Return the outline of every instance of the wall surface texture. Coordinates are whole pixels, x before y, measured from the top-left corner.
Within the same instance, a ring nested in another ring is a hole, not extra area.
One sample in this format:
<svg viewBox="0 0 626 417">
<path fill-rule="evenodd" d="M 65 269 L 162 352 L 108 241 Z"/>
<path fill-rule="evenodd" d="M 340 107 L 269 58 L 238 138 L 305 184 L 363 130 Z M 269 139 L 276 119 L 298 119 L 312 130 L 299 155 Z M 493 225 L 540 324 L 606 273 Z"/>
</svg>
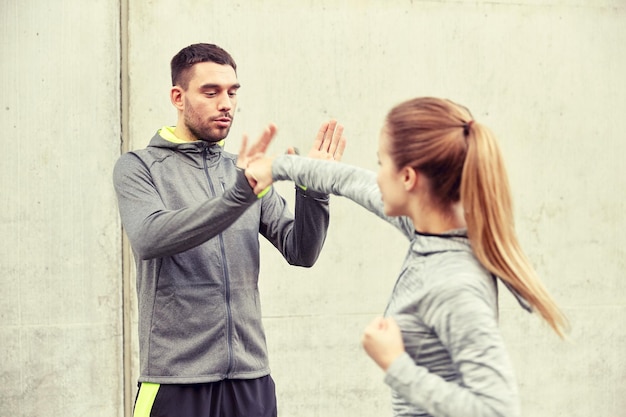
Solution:
<svg viewBox="0 0 626 417">
<path fill-rule="evenodd" d="M 122 322 L 121 232 L 111 180 L 112 165 L 120 151 L 119 4 L 105 0 L 25 1 L 7 0 L 0 4 L 1 57 L 0 62 L 0 123 L 3 127 L 3 156 L 0 165 L 0 328 L 0 416 L 5 417 L 66 416 L 121 416 L 123 411 Z"/>
<path fill-rule="evenodd" d="M 571 321 L 569 340 L 561 341 L 535 316 L 524 313 L 504 291 L 501 297 L 501 327 L 516 369 L 525 416 L 541 417 L 626 416 L 626 311 L 624 271 L 626 267 L 626 169 L 624 165 L 626 121 L 626 5 L 622 0 L 386 1 L 297 1 L 278 0 L 226 2 L 184 0 L 120 1 L 5 1 L 1 2 L 0 120 L 5 130 L 5 155 L 0 166 L 0 357 L 0 417 L 62 416 L 129 416 L 137 378 L 136 311 L 131 257 L 124 244 L 111 181 L 112 166 L 122 150 L 142 148 L 159 127 L 177 122 L 175 111 L 169 101 L 169 60 L 181 48 L 195 42 L 214 42 L 231 52 L 237 62 L 240 83 L 239 107 L 226 149 L 237 151 L 243 132 L 255 137 L 268 122 L 275 122 L 280 130 L 271 152 L 280 153 L 292 144 L 306 151 L 322 121 L 337 117 L 344 125 L 349 144 L 343 161 L 375 170 L 378 134 L 385 114 L 395 104 L 410 97 L 430 95 L 449 98 L 469 107 L 478 121 L 491 127 L 501 141 L 513 190 L 519 236 L 535 266 Z M 282 417 L 368 417 L 392 415 L 382 373 L 365 354 L 359 343 L 363 327 L 384 309 L 408 243 L 391 228 L 348 201 L 333 196 L 331 226 L 324 251 L 313 269 L 289 267 L 273 247 L 263 242 L 261 288 L 270 359 Z M 293 184 L 281 183 L 276 187 L 292 202 Z"/>
</svg>

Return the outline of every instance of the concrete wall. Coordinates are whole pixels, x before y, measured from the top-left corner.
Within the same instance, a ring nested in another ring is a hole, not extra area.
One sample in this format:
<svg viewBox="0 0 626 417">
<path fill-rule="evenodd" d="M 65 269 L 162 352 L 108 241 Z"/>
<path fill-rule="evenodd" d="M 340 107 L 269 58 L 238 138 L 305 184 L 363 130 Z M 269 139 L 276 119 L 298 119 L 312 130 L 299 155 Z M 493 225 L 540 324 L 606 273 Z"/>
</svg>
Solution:
<svg viewBox="0 0 626 417">
<path fill-rule="evenodd" d="M 0 8 L 0 121 L 3 131 L 0 171 L 0 358 L 0 417 L 62 416 L 122 416 L 122 361 L 121 234 L 111 181 L 112 164 L 120 152 L 119 6 L 111 1 L 65 0 L 61 1 L 2 1 Z"/>
<path fill-rule="evenodd" d="M 560 342 L 537 317 L 526 314 L 503 292 L 501 324 L 519 379 L 525 416 L 541 417 L 598 415 L 616 417 L 625 415 L 624 380 L 626 376 L 626 303 L 624 299 L 626 170 L 621 163 L 626 129 L 626 53 L 626 6 L 621 0 L 575 1 L 356 1 L 336 2 L 242 1 L 237 3 L 159 0 L 120 5 L 112 2 L 71 0 L 62 2 L 3 2 L 0 8 L 2 39 L 0 120 L 5 129 L 5 158 L 0 166 L 1 184 L 0 249 L 0 416 L 78 415 L 121 416 L 132 400 L 136 375 L 134 293 L 123 293 L 134 277 L 123 273 L 121 231 L 110 181 L 111 167 L 119 154 L 122 115 L 129 117 L 125 147 L 142 148 L 159 126 L 175 123 L 175 112 L 168 99 L 170 58 L 182 47 L 195 42 L 214 42 L 228 49 L 239 63 L 240 107 L 227 147 L 235 152 L 243 131 L 255 136 L 268 121 L 276 122 L 280 131 L 272 152 L 281 152 L 291 144 L 306 150 L 321 122 L 334 116 L 343 122 L 350 142 L 344 161 L 375 169 L 378 131 L 389 107 L 406 98 L 425 95 L 448 97 L 471 108 L 477 120 L 490 126 L 501 140 L 514 193 L 520 239 L 547 284 L 572 321 L 570 340 Z M 355 416 L 390 416 L 388 392 L 380 372 L 358 345 L 362 328 L 384 308 L 407 244 L 395 231 L 345 200 L 333 197 L 331 227 L 325 250 L 316 266 L 308 270 L 289 267 L 269 245 L 263 245 L 261 296 L 281 417 Z M 120 65 L 120 44 L 128 47 L 128 68 Z M 281 183 L 278 187 L 292 201 L 291 184 Z M 124 338 L 123 306 L 131 316 Z M 120 90 L 120 70 L 130 83 Z"/>
</svg>

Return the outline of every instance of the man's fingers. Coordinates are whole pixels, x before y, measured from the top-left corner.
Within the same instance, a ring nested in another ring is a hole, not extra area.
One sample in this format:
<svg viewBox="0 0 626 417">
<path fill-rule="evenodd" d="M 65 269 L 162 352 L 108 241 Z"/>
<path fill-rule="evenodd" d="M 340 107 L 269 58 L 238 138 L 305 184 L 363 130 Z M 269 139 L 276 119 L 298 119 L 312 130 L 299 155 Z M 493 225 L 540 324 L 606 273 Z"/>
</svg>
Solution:
<svg viewBox="0 0 626 417">
<path fill-rule="evenodd" d="M 324 122 L 319 129 L 311 149 L 318 150 L 321 148 L 323 141 L 324 143 L 324 138 L 329 127 L 329 122 Z"/>
<path fill-rule="evenodd" d="M 344 129 L 343 125 L 336 125 L 336 127 L 332 135 L 332 137 L 328 148 L 327 149 L 328 153 L 332 155 L 334 155 L 339 145 L 339 143 L 343 137 L 343 133 Z"/>
<path fill-rule="evenodd" d="M 261 135 L 259 139 L 247 152 L 248 155 L 253 155 L 259 153 L 265 153 L 276 133 L 277 129 L 274 124 L 270 124 L 269 126 L 265 128 Z"/>
<path fill-rule="evenodd" d="M 265 128 L 257 141 L 248 147 L 249 141 L 247 133 L 243 135 L 237 161 L 237 166 L 240 168 L 245 169 L 251 161 L 260 154 L 264 154 L 267 150 L 273 139 L 276 133 L 277 129 L 274 123 Z"/>
<path fill-rule="evenodd" d="M 339 124 L 336 120 L 332 119 L 327 122 L 323 123 L 319 130 L 308 156 L 316 159 L 329 160 L 341 160 L 346 145 L 346 141 L 343 135 L 344 129 L 343 125 Z"/>
<path fill-rule="evenodd" d="M 333 157 L 335 161 L 341 161 L 347 143 L 345 138 L 342 135 L 341 137 L 338 144 L 337 145 L 335 151 L 334 149 Z"/>
<path fill-rule="evenodd" d="M 251 155 L 249 156 L 248 161 L 248 166 L 254 162 L 264 157 L 265 155 L 262 153 L 256 153 L 258 154 Z"/>
<path fill-rule="evenodd" d="M 327 153 L 332 145 L 332 142 L 336 131 L 337 125 L 337 121 L 332 119 L 329 123 L 328 128 L 325 133 L 323 141 L 320 148 L 317 148 L 320 150 Z"/>
<path fill-rule="evenodd" d="M 257 145 L 259 146 L 255 149 L 255 153 L 265 153 L 276 133 L 277 129 L 274 124 L 270 124 L 264 131 Z"/>
</svg>

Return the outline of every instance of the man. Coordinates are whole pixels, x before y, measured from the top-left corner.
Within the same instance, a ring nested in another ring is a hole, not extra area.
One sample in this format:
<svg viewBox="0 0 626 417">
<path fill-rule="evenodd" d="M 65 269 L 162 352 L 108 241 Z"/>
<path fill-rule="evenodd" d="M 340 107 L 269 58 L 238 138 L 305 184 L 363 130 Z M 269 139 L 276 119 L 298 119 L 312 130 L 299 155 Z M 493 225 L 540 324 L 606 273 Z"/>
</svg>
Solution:
<svg viewBox="0 0 626 417">
<path fill-rule="evenodd" d="M 291 265 L 309 267 L 314 264 L 323 246 L 329 221 L 328 195 L 296 186 L 295 218 L 287 208 L 285 200 L 271 188 L 256 196 L 243 172 L 251 158 L 265 152 L 277 129 L 270 124 L 256 144 L 248 148 L 245 136 L 238 156 L 224 151 L 222 145 L 231 127 L 237 104 L 238 83 L 235 62 L 226 51 L 212 44 L 194 44 L 183 49 L 171 60 L 172 84 L 170 98 L 178 113 L 177 126 L 160 128 L 147 148 L 122 155 L 115 166 L 114 181 L 122 221 L 132 246 L 137 266 L 137 288 L 139 313 L 140 385 L 133 416 L 220 417 L 277 416 L 275 390 L 270 373 L 257 284 L 259 271 L 259 233 L 271 242 Z M 340 160 L 345 144 L 342 134 L 343 128 L 333 121 L 322 125 L 309 156 Z"/>
</svg>

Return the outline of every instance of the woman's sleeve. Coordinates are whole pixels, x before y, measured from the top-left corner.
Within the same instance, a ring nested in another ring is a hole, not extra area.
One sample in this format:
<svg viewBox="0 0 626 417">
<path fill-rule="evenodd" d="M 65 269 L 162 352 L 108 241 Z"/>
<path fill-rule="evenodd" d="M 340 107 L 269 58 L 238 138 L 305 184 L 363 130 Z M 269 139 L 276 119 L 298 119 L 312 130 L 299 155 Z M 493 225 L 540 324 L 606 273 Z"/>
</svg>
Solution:
<svg viewBox="0 0 626 417">
<path fill-rule="evenodd" d="M 447 281 L 454 280 L 455 284 L 436 289 L 425 303 L 426 309 L 419 314 L 438 336 L 448 353 L 461 378 L 461 382 L 447 381 L 417 363 L 406 352 L 387 369 L 385 381 L 393 390 L 407 401 L 424 409 L 431 415 L 441 417 L 515 417 L 520 415 L 517 388 L 511 364 L 500 333 L 494 308 L 486 293 L 486 285 L 467 276 L 449 276 Z"/>
<path fill-rule="evenodd" d="M 272 175 L 275 181 L 284 180 L 290 180 L 298 184 L 319 192 L 345 197 L 358 204 L 401 230 L 404 234 L 410 237 L 414 232 L 413 226 L 408 219 L 400 217 L 389 217 L 384 214 L 383 205 L 381 194 L 376 181 L 376 174 L 372 171 L 338 162 L 321 160 L 291 155 L 280 155 L 273 160 Z"/>
</svg>

